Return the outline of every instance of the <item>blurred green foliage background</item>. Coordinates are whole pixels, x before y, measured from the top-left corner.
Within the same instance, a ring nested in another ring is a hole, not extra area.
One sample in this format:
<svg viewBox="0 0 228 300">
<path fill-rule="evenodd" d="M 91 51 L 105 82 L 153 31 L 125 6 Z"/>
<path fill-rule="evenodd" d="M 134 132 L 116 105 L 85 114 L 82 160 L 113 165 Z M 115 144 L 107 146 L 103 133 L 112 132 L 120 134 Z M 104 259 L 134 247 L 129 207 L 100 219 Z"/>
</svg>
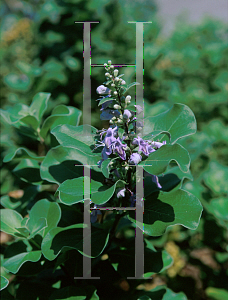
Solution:
<svg viewBox="0 0 228 300">
<path fill-rule="evenodd" d="M 74 24 L 74 21 L 99 21 L 100 23 L 91 25 L 91 48 L 92 64 L 103 64 L 111 59 L 114 64 L 135 64 L 135 25 L 126 22 L 138 20 L 150 21 L 154 23 L 144 25 L 144 81 L 145 117 L 155 115 L 168 109 L 175 103 L 184 103 L 192 109 L 197 119 L 198 131 L 195 135 L 184 140 L 184 145 L 191 154 L 191 170 L 194 178 L 193 182 L 185 182 L 183 188 L 196 195 L 205 207 L 199 228 L 194 232 L 178 226 L 171 228 L 162 238 L 153 238 L 155 247 L 164 247 L 174 256 L 174 265 L 159 278 L 176 292 L 184 291 L 190 299 L 219 299 L 220 289 L 225 289 L 227 284 L 228 256 L 227 232 L 228 228 L 228 108 L 228 33 L 227 26 L 218 20 L 206 19 L 198 25 L 177 24 L 176 29 L 170 37 L 160 35 L 162 26 L 156 15 L 157 8 L 155 1 L 147 0 L 142 2 L 124 1 L 98 1 L 84 0 L 18 1 L 6 0 L 0 5 L 1 26 L 1 67 L 0 71 L 1 81 L 1 101 L 3 110 L 15 107 L 17 103 L 29 105 L 37 92 L 51 92 L 51 100 L 45 118 L 59 103 L 76 107 L 82 110 L 83 98 L 83 24 Z M 4 156 L 10 148 L 16 145 L 25 145 L 32 150 L 36 150 L 36 146 L 27 141 L 25 137 L 2 122 L 1 150 Z M 92 86 L 92 125 L 100 129 L 104 126 L 99 117 L 100 112 L 97 103 L 96 87 L 104 81 L 104 69 L 92 66 L 91 78 Z M 1 193 L 4 195 L 15 190 L 23 188 L 27 185 L 12 175 L 13 164 L 2 164 L 2 174 Z M 135 80 L 135 68 L 123 68 L 124 78 L 127 83 Z M 13 133 L 13 139 L 8 139 Z"/>
</svg>

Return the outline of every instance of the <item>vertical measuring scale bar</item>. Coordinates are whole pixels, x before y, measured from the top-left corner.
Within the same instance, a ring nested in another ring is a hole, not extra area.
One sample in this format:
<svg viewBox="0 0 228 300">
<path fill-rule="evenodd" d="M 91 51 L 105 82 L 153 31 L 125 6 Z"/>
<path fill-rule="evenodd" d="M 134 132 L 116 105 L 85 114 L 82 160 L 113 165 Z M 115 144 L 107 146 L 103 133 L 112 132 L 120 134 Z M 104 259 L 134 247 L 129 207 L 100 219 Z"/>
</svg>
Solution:
<svg viewBox="0 0 228 300">
<path fill-rule="evenodd" d="M 98 22 L 74 22 L 77 23 L 83 23 L 83 54 L 84 60 L 83 83 L 83 126 L 84 124 L 83 132 L 83 136 L 90 135 L 91 133 L 89 127 L 85 128 L 86 123 L 91 126 L 91 23 L 100 23 Z M 83 229 L 83 251 L 86 255 L 91 256 L 91 232 L 90 209 L 90 166 L 84 166 L 84 223 L 85 227 Z M 91 277 L 91 258 L 83 255 L 83 277 L 75 277 L 75 279 L 101 279 L 98 277 Z"/>
<path fill-rule="evenodd" d="M 144 249 L 143 228 L 139 229 L 139 224 L 142 228 L 143 224 L 144 202 L 143 196 L 144 197 L 143 172 L 143 168 L 140 166 L 136 166 L 136 223 L 135 236 L 136 234 L 135 243 L 135 277 L 129 277 L 129 279 L 142 279 L 144 272 Z M 136 71 L 136 82 L 139 82 L 141 84 L 136 86 L 136 105 L 140 105 L 143 110 L 141 114 L 142 116 L 142 121 L 144 125 L 144 98 L 143 89 L 144 89 L 143 85 L 144 65 L 144 23 L 153 23 L 151 22 L 127 22 L 130 23 L 136 23 L 136 65 L 135 63 Z M 139 131 L 136 126 L 136 133 L 138 136 L 139 132 L 142 137 L 143 135 L 143 129 Z"/>
</svg>

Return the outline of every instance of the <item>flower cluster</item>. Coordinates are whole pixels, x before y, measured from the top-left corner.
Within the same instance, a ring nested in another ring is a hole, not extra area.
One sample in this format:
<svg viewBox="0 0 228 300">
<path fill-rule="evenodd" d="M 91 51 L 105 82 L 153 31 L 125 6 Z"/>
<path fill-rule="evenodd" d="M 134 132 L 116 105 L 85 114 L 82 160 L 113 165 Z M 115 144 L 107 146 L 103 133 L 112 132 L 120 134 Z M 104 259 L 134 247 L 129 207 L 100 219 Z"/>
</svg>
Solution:
<svg viewBox="0 0 228 300">
<path fill-rule="evenodd" d="M 108 64 L 104 64 L 105 70 L 106 82 L 98 87 L 96 91 L 100 96 L 99 101 L 99 106 L 101 106 L 101 120 L 109 120 L 110 126 L 107 130 L 103 129 L 101 130 L 99 143 L 97 147 L 103 146 L 101 154 L 102 158 L 99 162 L 99 167 L 101 167 L 102 162 L 113 157 L 115 158 L 115 167 L 111 170 L 116 177 L 115 178 L 129 181 L 129 174 L 133 176 L 135 170 L 134 166 L 137 165 L 152 153 L 167 143 L 164 142 L 144 140 L 139 132 L 143 127 L 143 122 L 137 119 L 138 115 L 144 110 L 140 105 L 131 105 L 131 95 L 123 96 L 129 87 L 125 86 L 126 82 L 121 77 L 125 74 L 118 75 L 119 71 L 112 66 L 110 60 Z M 135 202 L 135 193 L 130 190 L 126 186 L 117 190 L 117 198 L 125 198 L 128 194 L 131 205 Z M 152 182 L 156 183 L 158 188 L 162 188 L 156 175 L 146 174 L 151 177 Z M 116 160 L 119 156 L 120 160 Z"/>
</svg>

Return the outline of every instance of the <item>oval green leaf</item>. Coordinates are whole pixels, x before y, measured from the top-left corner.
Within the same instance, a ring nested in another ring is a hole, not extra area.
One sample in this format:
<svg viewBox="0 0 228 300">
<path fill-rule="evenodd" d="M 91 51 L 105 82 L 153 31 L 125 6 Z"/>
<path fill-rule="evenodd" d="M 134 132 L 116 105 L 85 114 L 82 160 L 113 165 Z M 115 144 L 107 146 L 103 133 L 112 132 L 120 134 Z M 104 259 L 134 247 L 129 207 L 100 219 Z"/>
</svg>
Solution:
<svg viewBox="0 0 228 300">
<path fill-rule="evenodd" d="M 190 164 L 190 157 L 187 150 L 185 148 L 178 144 L 173 144 L 175 145 L 165 145 L 161 147 L 161 148 L 150 154 L 146 160 L 138 164 L 142 165 L 145 170 L 149 173 L 155 175 L 159 175 L 165 172 L 171 160 L 172 161 L 176 161 L 181 170 L 186 173 L 188 172 Z"/>
<path fill-rule="evenodd" d="M 178 139 L 196 133 L 196 122 L 195 117 L 193 113 L 189 107 L 183 104 L 178 103 L 173 105 L 173 107 L 165 112 L 153 117 L 149 117 L 144 120 L 144 130 L 143 128 L 144 139 L 151 139 L 160 134 L 161 133 L 168 133 L 170 136 L 170 141 L 173 145 Z"/>
<path fill-rule="evenodd" d="M 188 192 L 180 189 L 167 193 L 165 192 L 155 193 L 147 197 L 144 203 L 144 213 L 143 217 L 144 223 L 137 222 L 137 226 L 143 230 L 147 234 L 153 236 L 158 236 L 162 235 L 168 226 L 179 224 L 185 227 L 193 230 L 197 228 L 202 211 L 202 206 L 199 200 L 195 196 Z M 131 211 L 129 214 L 129 219 L 135 223 L 135 212 Z"/>
</svg>

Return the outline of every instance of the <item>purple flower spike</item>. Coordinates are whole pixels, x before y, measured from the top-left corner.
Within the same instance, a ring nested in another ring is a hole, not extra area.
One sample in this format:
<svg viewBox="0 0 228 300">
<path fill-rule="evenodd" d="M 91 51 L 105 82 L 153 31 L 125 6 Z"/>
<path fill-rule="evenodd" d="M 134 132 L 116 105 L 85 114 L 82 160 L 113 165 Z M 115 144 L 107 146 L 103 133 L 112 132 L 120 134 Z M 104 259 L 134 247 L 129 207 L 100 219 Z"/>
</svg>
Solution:
<svg viewBox="0 0 228 300">
<path fill-rule="evenodd" d="M 130 164 L 134 164 L 137 165 L 142 159 L 141 155 L 137 153 L 133 153 L 130 157 L 129 162 Z"/>
<path fill-rule="evenodd" d="M 100 119 L 103 120 L 110 120 L 114 117 L 119 117 L 120 113 L 118 110 L 106 109 L 104 110 L 103 110 L 100 116 Z"/>
<path fill-rule="evenodd" d="M 121 158 L 124 160 L 126 160 L 126 154 L 124 150 L 128 149 L 127 148 L 127 145 L 123 144 L 122 143 L 119 137 L 115 140 L 117 141 L 113 144 L 113 153 L 115 153 L 116 152 L 120 157 Z"/>
<path fill-rule="evenodd" d="M 117 197 L 117 198 L 124 197 L 125 197 L 125 193 L 126 189 L 124 188 L 120 188 L 119 190 L 118 188 Z"/>
<path fill-rule="evenodd" d="M 107 94 L 108 94 L 112 91 L 111 90 L 103 85 L 100 85 L 96 90 L 98 94 L 102 95 Z"/>
<path fill-rule="evenodd" d="M 151 175 L 152 181 L 152 182 L 156 183 L 157 187 L 161 189 L 162 187 L 159 182 L 158 177 L 159 176 Z"/>
</svg>

